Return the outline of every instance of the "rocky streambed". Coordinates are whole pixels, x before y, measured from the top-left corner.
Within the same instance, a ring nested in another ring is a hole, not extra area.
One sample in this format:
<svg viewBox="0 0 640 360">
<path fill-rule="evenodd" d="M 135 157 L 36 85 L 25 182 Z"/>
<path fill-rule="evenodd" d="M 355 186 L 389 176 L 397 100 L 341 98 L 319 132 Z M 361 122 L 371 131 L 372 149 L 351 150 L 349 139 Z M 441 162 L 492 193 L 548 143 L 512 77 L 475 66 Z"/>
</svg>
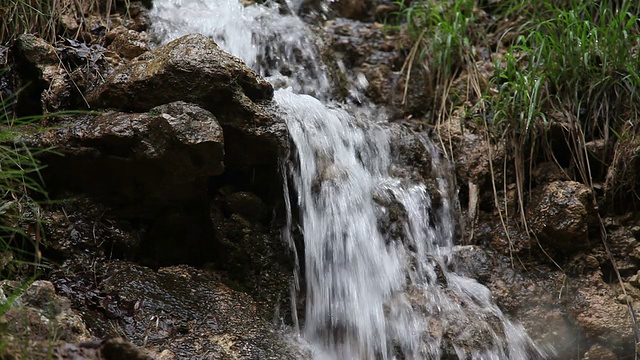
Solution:
<svg viewBox="0 0 640 360">
<path fill-rule="evenodd" d="M 47 167 L 41 172 L 53 202 L 37 208 L 46 239 L 41 250 L 50 267 L 22 293 L 19 283 L 4 279 L 0 284 L 0 300 L 12 299 L 12 294 L 21 293 L 4 314 L 1 325 L 8 335 L 3 358 L 135 359 L 139 358 L 286 359 L 311 358 L 310 351 L 295 335 L 296 318 L 304 325 L 304 297 L 301 290 L 292 307 L 291 301 L 295 256 L 303 247 L 299 230 L 292 231 L 295 248 L 283 241 L 281 231 L 287 222 L 283 162 L 292 151 L 288 132 L 273 100 L 273 86 L 237 58 L 228 54 L 204 35 L 189 35 L 154 49 L 146 32 L 147 10 L 141 5 L 131 21 L 104 34 L 105 47 L 68 40 L 54 46 L 32 35 L 22 35 L 3 56 L 11 71 L 4 74 L 3 91 L 14 91 L 21 85 L 30 84 L 19 96 L 16 110 L 21 116 L 87 107 L 100 113 L 65 114 L 43 119 L 44 129 L 22 128 L 22 141 L 37 147 L 56 148 L 40 158 Z M 419 118 L 427 91 L 416 81 L 407 101 L 402 102 L 404 78 L 400 70 L 410 46 L 401 32 L 389 32 L 373 20 L 389 5 L 342 1 L 334 4 L 329 21 L 307 14 L 306 18 L 323 35 L 327 64 L 339 70 L 331 76 L 344 85 L 334 96 L 355 103 L 349 79 L 358 79 L 364 93 L 380 106 L 388 106 L 395 127 L 411 130 L 412 137 L 400 130 L 394 138 L 394 151 L 403 161 L 407 178 L 419 178 L 430 186 L 437 208 L 436 171 L 418 136 L 441 134 L 453 159 L 459 218 L 451 270 L 488 286 L 496 303 L 509 317 L 521 323 L 536 343 L 550 349 L 552 359 L 623 359 L 635 355 L 635 311 L 640 300 L 640 216 L 634 211 L 608 211 L 604 192 L 569 179 L 557 164 L 542 163 L 530 173 L 533 180 L 526 207 L 529 229 L 518 226 L 515 215 L 505 221 L 495 209 L 495 198 L 511 214 L 516 214 L 517 195 L 513 170 L 505 168 L 494 195 L 490 167 L 510 156 L 504 148 L 496 148 L 458 112 L 437 128 L 423 125 Z M 454 324 L 442 331 L 449 344 L 477 346 L 483 335 L 465 332 L 465 324 Z M 394 224 L 405 215 L 400 208 L 385 219 L 383 232 L 393 236 Z M 449 358 L 459 358 L 451 348 L 442 352 Z M 318 4 L 306 3 L 299 11 L 314 9 Z M 600 147 L 593 143 L 594 157 Z"/>
</svg>

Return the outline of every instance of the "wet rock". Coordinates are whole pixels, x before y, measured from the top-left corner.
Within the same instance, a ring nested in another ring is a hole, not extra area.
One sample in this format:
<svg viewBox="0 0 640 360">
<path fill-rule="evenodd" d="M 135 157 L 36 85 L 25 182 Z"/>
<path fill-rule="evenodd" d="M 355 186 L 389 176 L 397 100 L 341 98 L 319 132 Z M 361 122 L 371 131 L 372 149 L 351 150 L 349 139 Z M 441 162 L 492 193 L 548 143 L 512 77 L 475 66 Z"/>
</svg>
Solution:
<svg viewBox="0 0 640 360">
<path fill-rule="evenodd" d="M 60 59 L 69 73 L 69 77 L 75 90 L 79 92 L 76 96 L 81 99 L 75 99 L 75 103 L 71 104 L 81 108 L 86 108 L 88 105 L 82 93 L 90 91 L 102 82 L 104 77 L 108 76 L 114 66 L 123 61 L 114 53 L 97 44 L 88 45 L 85 43 L 72 39 L 67 38 L 56 44 L 56 50 L 58 51 Z"/>
<path fill-rule="evenodd" d="M 606 217 L 602 219 L 607 235 L 607 242 L 609 250 L 615 259 L 617 271 L 624 277 L 632 275 L 638 271 L 639 267 L 637 259 L 634 255 L 635 248 L 638 247 L 638 241 L 636 237 L 633 233 L 633 220 L 629 220 L 619 217 Z M 602 265 L 603 274 L 603 278 L 607 279 L 614 279 L 616 276 L 608 255 L 603 249 L 595 249 L 594 255 Z"/>
<path fill-rule="evenodd" d="M 115 52 L 124 58 L 128 59 L 132 59 L 142 54 L 150 49 L 149 44 L 150 40 L 146 32 L 140 32 L 128 29 L 122 26 L 116 28 L 106 35 L 107 40 L 110 40 L 110 44 L 107 48 Z"/>
<path fill-rule="evenodd" d="M 473 354 L 489 353 L 496 348 L 500 347 L 499 343 L 508 329 L 504 329 L 502 319 L 485 303 L 488 290 L 472 280 L 458 277 L 450 273 L 447 277 L 452 283 L 447 290 L 433 289 L 426 290 L 434 296 L 450 298 L 452 306 L 443 306 L 433 307 L 425 298 L 424 290 L 414 289 L 409 289 L 405 303 L 392 302 L 389 311 L 392 317 L 401 318 L 403 306 L 410 306 L 415 310 L 422 312 L 425 320 L 423 340 L 425 348 L 429 348 L 433 351 L 435 346 L 439 346 L 439 351 L 442 359 L 464 359 L 471 358 Z M 473 296 L 460 292 L 458 281 L 465 281 L 466 292 L 473 292 Z M 470 309 L 468 311 L 459 311 L 457 306 Z M 533 351 L 529 355 L 533 358 Z M 528 351 L 533 349 L 524 349 Z M 399 339 L 401 343 L 403 339 Z"/>
<path fill-rule="evenodd" d="M 34 342 L 33 341 L 28 344 L 27 359 L 48 359 L 53 358 L 61 360 L 140 360 L 163 359 L 162 357 L 152 357 L 132 344 L 125 341 L 119 338 L 115 338 L 105 341 L 92 341 L 82 342 L 78 344 L 62 341 L 57 341 L 53 339 L 48 341 Z M 10 344 L 8 350 L 3 354 L 0 350 L 0 357 L 5 356 L 10 356 L 5 359 L 22 359 L 26 349 L 21 349 Z"/>
<path fill-rule="evenodd" d="M 425 182 L 432 178 L 434 171 L 432 161 L 432 152 L 436 151 L 429 148 L 431 142 L 427 134 L 414 131 L 407 127 L 397 124 L 391 124 L 390 127 L 391 140 L 390 141 L 392 153 L 395 157 L 402 165 L 403 169 L 409 170 L 413 173 L 411 178 L 419 182 Z"/>
<path fill-rule="evenodd" d="M 462 276 L 466 276 L 470 278 L 475 279 L 481 283 L 488 283 L 490 280 L 495 267 L 495 261 L 491 253 L 477 246 L 469 245 L 467 246 L 458 246 L 454 247 L 450 264 L 450 266 L 455 273 Z"/>
<path fill-rule="evenodd" d="M 125 19 L 124 24 L 128 29 L 133 30 L 139 32 L 147 31 L 151 24 L 151 20 L 149 14 L 149 10 L 151 7 L 151 0 L 146 0 L 142 1 L 134 1 L 128 3 L 129 19 Z"/>
<path fill-rule="evenodd" d="M 357 20 L 371 20 L 373 17 L 373 11 L 375 8 L 375 1 L 371 0 L 339 0 L 331 3 L 331 7 L 337 17 L 347 18 Z"/>
<path fill-rule="evenodd" d="M 29 34 L 22 34 L 16 42 L 16 70 L 24 89 L 19 93 L 17 108 L 18 116 L 27 116 L 41 114 L 43 109 L 58 110 L 70 104 L 71 83 L 66 75 L 65 71 L 60 65 L 60 61 L 56 49 L 45 40 Z"/>
<path fill-rule="evenodd" d="M 213 113 L 224 129 L 228 168 L 244 170 L 267 164 L 268 171 L 276 172 L 279 157 L 286 153 L 289 146 L 286 125 L 269 102 L 273 95 L 273 87 L 244 64 L 241 60 L 222 51 L 213 41 L 202 35 L 193 34 L 185 36 L 136 58 L 129 63 L 120 67 L 98 88 L 86 97 L 93 106 L 113 108 L 128 111 L 148 111 L 159 105 L 179 100 L 196 104 Z"/>
<path fill-rule="evenodd" d="M 10 56 L 9 47 L 5 46 L 0 46 L 0 62 L 3 66 L 4 70 L 0 75 L 0 96 L 6 99 L 10 98 L 15 92 L 17 90 L 15 84 L 15 73 L 10 65 L 12 57 Z"/>
<path fill-rule="evenodd" d="M 105 279 L 98 284 L 103 303 L 116 317 L 104 315 L 100 312 L 87 311 L 83 315 L 91 325 L 90 329 L 96 333 L 118 334 L 150 353 L 189 359 L 194 354 L 215 359 L 244 359 L 249 358 L 272 359 L 301 359 L 308 358 L 303 351 L 285 340 L 285 335 L 272 327 L 269 323 L 257 316 L 255 304 L 249 296 L 230 289 L 221 283 L 215 274 L 185 266 L 162 268 L 156 271 L 130 263 L 114 261 L 100 265 L 97 270 L 98 279 Z M 129 345 L 114 343 L 112 349 L 131 349 Z"/>
<path fill-rule="evenodd" d="M 18 99 L 18 116 L 25 116 L 64 110 L 74 107 L 85 108 L 86 104 L 81 92 L 92 89 L 111 68 L 103 53 L 105 49 L 96 44 L 89 46 L 81 42 L 70 39 L 65 39 L 53 46 L 44 40 L 31 35 L 23 35 L 16 43 L 16 69 L 24 89 L 20 93 Z"/>
<path fill-rule="evenodd" d="M 556 181 L 534 190 L 531 201 L 527 207 L 527 217 L 531 229 L 537 236 L 541 242 L 557 250 L 565 252 L 575 251 L 593 246 L 589 239 L 589 231 L 594 228 L 595 220 L 595 209 L 592 192 L 587 186 L 577 182 L 567 181 Z"/>
<path fill-rule="evenodd" d="M 526 271 L 519 270 L 513 262 L 514 258 L 494 256 L 490 282 L 487 284 L 497 305 L 525 328 L 528 334 L 539 347 L 554 355 L 547 357 L 553 359 L 560 359 L 579 358 L 583 351 L 586 342 L 584 333 L 581 328 L 576 326 L 573 317 L 567 316 L 566 301 L 568 295 L 566 274 L 549 267 L 539 265 L 529 264 Z"/>
<path fill-rule="evenodd" d="M 387 241 L 396 241 L 401 242 L 405 239 L 407 239 L 407 229 L 401 224 L 406 224 L 408 214 L 406 209 L 393 193 L 393 192 L 383 188 L 381 189 L 376 189 L 372 195 L 374 201 L 376 205 L 376 215 L 379 231 Z"/>
<path fill-rule="evenodd" d="M 94 195 L 112 204 L 130 204 L 140 211 L 149 212 L 155 205 L 200 198 L 206 191 L 206 178 L 220 174 L 224 171 L 224 150 L 222 130 L 213 114 L 195 105 L 178 102 L 153 108 L 149 113 L 137 114 L 114 112 L 97 115 L 82 115 L 69 118 L 59 126 L 41 133 L 25 135 L 25 140 L 38 147 L 56 147 L 57 152 L 66 156 L 50 155 L 42 160 L 49 166 L 44 175 L 51 189 L 75 190 Z"/>
<path fill-rule="evenodd" d="M 43 251 L 44 256 L 51 260 L 60 262 L 64 268 L 70 271 L 79 271 L 90 268 L 92 263 L 98 259 L 105 259 L 109 257 L 124 259 L 133 259 L 137 257 L 141 249 L 142 231 L 129 221 L 112 218 L 112 211 L 104 205 L 84 197 L 76 197 L 62 200 L 42 207 L 41 212 L 42 227 L 47 241 L 47 246 Z"/>
<path fill-rule="evenodd" d="M 617 141 L 613 149 L 614 153 L 613 158 L 610 165 L 607 169 L 604 186 L 604 201 L 612 212 L 620 212 L 627 209 L 631 210 L 637 208 L 637 198 L 636 194 L 640 192 L 640 181 L 638 181 L 638 174 L 640 174 L 640 148 L 637 144 L 636 140 L 640 134 L 640 128 L 631 123 L 619 130 L 619 133 L 626 134 L 621 140 Z"/>
<path fill-rule="evenodd" d="M 203 35 L 193 34 L 175 40 L 119 68 L 97 89 L 88 95 L 89 102 L 96 107 L 114 108 L 129 111 L 147 111 L 158 105 L 180 100 L 198 104 L 208 109 L 226 105 L 229 102 L 241 103 L 247 101 L 259 101 L 270 100 L 273 95 L 273 89 L 267 81 L 261 78 L 239 59 L 221 50 L 217 44 Z"/>
<path fill-rule="evenodd" d="M 490 161 L 497 165 L 502 163 L 504 155 L 504 149 L 496 147 L 488 143 L 482 134 L 467 123 L 465 124 L 464 114 L 457 110 L 448 121 L 442 123 L 436 130 L 440 137 L 449 141 L 454 158 L 455 167 L 457 178 L 460 184 L 465 184 L 471 182 L 480 185 L 484 184 L 491 178 L 491 170 Z M 502 178 L 500 166 L 493 166 L 496 172 L 495 178 L 498 182 Z"/>
<path fill-rule="evenodd" d="M 393 112 L 392 117 L 398 117 L 404 113 L 411 113 L 415 110 L 424 109 L 424 89 L 419 81 L 412 82 L 406 98 L 404 94 L 404 78 L 400 72 L 404 61 L 401 53 L 405 45 L 405 38 L 400 34 L 389 32 L 385 32 L 382 26 L 374 24 L 367 24 L 340 18 L 325 24 L 330 46 L 334 53 L 334 57 L 341 63 L 348 78 L 352 79 L 352 83 L 364 83 L 363 89 L 350 89 L 351 96 L 356 98 L 362 90 L 366 96 L 375 103 L 389 106 Z M 416 102 L 420 99 L 420 105 Z"/>
<path fill-rule="evenodd" d="M 247 196 L 246 192 L 236 192 L 219 198 L 211 205 L 210 216 L 215 228 L 216 247 L 212 259 L 218 269 L 226 273 L 226 277 L 236 289 L 250 294 L 259 306 L 258 310 L 261 316 L 271 319 L 277 310 L 285 321 L 289 321 L 291 317 L 290 313 L 289 292 L 291 279 L 290 275 L 294 268 L 292 252 L 281 238 L 280 228 L 275 228 L 266 224 L 265 214 L 261 211 L 254 213 L 255 209 L 245 208 L 249 204 L 255 204 L 258 208 L 265 203 L 254 195 Z M 236 212 L 229 211 L 232 204 L 239 205 Z M 261 215 L 260 219 L 250 220 L 253 215 Z M 239 214 L 244 211 L 247 215 Z"/>
</svg>

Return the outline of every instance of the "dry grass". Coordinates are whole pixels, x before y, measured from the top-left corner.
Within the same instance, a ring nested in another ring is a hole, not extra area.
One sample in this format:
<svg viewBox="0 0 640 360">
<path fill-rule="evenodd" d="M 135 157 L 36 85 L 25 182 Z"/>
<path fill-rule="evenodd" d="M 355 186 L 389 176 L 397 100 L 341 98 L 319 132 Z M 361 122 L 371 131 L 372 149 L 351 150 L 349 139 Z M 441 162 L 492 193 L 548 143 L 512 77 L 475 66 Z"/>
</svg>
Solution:
<svg viewBox="0 0 640 360">
<path fill-rule="evenodd" d="M 84 32 L 91 32 L 94 25 L 91 18 L 98 19 L 105 23 L 101 24 L 107 28 L 111 25 L 107 20 L 116 10 L 117 0 L 4 0 L 0 6 L 0 44 L 8 44 L 22 33 L 28 33 L 36 35 L 52 43 L 60 36 L 77 39 Z M 129 6 L 129 0 L 124 0 L 125 12 Z"/>
</svg>

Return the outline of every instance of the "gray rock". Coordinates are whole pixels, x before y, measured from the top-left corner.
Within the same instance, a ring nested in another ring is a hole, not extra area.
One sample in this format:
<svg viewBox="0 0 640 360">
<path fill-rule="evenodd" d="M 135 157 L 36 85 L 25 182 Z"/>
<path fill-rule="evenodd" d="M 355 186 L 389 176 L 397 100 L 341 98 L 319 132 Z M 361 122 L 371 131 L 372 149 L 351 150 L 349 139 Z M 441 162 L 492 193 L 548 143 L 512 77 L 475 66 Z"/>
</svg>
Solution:
<svg viewBox="0 0 640 360">
<path fill-rule="evenodd" d="M 496 266 L 493 254 L 488 251 L 483 250 L 481 247 L 472 245 L 467 245 L 465 246 L 455 246 L 453 250 L 450 265 L 457 274 L 475 279 L 482 283 L 488 283 L 490 280 Z"/>
<path fill-rule="evenodd" d="M 533 170 L 531 175 L 537 184 L 543 184 L 555 181 L 566 181 L 570 180 L 565 169 L 560 168 L 555 162 L 544 162 L 537 165 Z"/>
<path fill-rule="evenodd" d="M 194 34 L 182 37 L 143 55 L 116 69 L 110 77 L 94 91 L 86 96 L 92 106 L 100 108 L 113 108 L 125 111 L 146 112 L 157 106 L 176 101 L 183 101 L 196 104 L 214 114 L 224 129 L 228 156 L 226 164 L 232 168 L 243 169 L 266 164 L 276 170 L 278 158 L 286 153 L 289 145 L 285 123 L 271 107 L 273 87 L 237 58 L 223 51 L 213 41 L 202 35 Z"/>
</svg>

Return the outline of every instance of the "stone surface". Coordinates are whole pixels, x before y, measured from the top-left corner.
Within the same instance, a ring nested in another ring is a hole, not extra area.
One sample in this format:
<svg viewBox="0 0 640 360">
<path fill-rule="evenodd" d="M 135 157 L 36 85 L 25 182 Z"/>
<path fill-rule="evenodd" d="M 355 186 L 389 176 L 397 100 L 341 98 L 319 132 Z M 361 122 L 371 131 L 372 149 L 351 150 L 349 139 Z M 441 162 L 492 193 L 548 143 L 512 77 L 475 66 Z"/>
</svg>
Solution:
<svg viewBox="0 0 640 360">
<path fill-rule="evenodd" d="M 596 215 L 593 193 L 587 186 L 577 182 L 569 181 L 555 181 L 542 187 L 536 188 L 533 192 L 531 200 L 527 207 L 527 218 L 531 229 L 537 236 L 541 242 L 556 250 L 567 252 L 574 252 L 580 249 L 588 248 L 594 245 L 589 238 L 589 232 L 595 227 Z"/>
<path fill-rule="evenodd" d="M 587 351 L 584 355 L 582 359 L 585 360 L 618 360 L 618 358 L 614 352 L 606 347 L 599 344 L 593 344 Z"/>
<path fill-rule="evenodd" d="M 97 288 L 83 288 L 79 286 L 70 287 L 74 280 L 65 276 L 53 280 L 56 285 L 77 304 L 87 302 L 95 304 L 82 314 L 93 333 L 108 336 L 118 334 L 152 354 L 162 354 L 166 358 L 189 358 L 196 354 L 205 358 L 218 359 L 307 359 L 309 355 L 298 346 L 288 342 L 284 333 L 275 330 L 269 323 L 258 316 L 255 303 L 248 295 L 230 289 L 213 273 L 184 266 L 162 268 L 157 271 L 127 262 L 111 261 L 96 266 Z M 132 346 L 118 342 L 109 346 L 103 345 L 102 354 L 113 354 L 116 350 L 127 352 Z"/>
<path fill-rule="evenodd" d="M 23 34 L 18 37 L 16 44 L 18 52 L 23 56 L 25 60 L 41 69 L 45 66 L 53 65 L 57 65 L 59 62 L 55 48 L 46 41 L 32 34 Z"/>
<path fill-rule="evenodd" d="M 464 114 L 460 111 L 456 111 L 448 121 L 442 123 L 435 129 L 436 135 L 447 141 L 448 149 L 454 158 L 455 168 L 458 183 L 463 184 L 471 183 L 483 185 L 491 179 L 491 170 L 490 161 L 493 162 L 495 174 L 494 178 L 498 184 L 498 188 L 502 188 L 502 164 L 505 154 L 504 148 L 489 144 L 485 137 L 481 132 L 481 129 L 476 129 L 473 124 L 463 123 L 465 121 Z"/>
<path fill-rule="evenodd" d="M 203 35 L 191 34 L 175 40 L 146 54 L 115 70 L 105 83 L 88 95 L 89 102 L 95 107 L 144 112 L 158 105 L 180 100 L 194 103 L 210 110 L 217 106 L 225 106 L 229 101 L 242 102 L 245 95 L 248 101 L 259 101 L 270 100 L 273 95 L 273 89 L 271 85 L 246 66 L 241 60 L 221 50 L 217 44 Z"/>
<path fill-rule="evenodd" d="M 554 162 L 544 162 L 537 165 L 533 170 L 531 174 L 534 180 L 538 184 L 544 184 L 555 181 L 566 181 L 570 180 L 566 170 L 561 168 Z"/>
<path fill-rule="evenodd" d="M 628 306 L 617 302 L 615 293 L 604 284 L 600 275 L 596 273 L 589 276 L 584 276 L 574 283 L 569 304 L 569 314 L 588 337 L 603 344 L 621 354 L 628 353 L 634 349 L 634 335 L 633 324 Z"/>
<path fill-rule="evenodd" d="M 329 46 L 334 51 L 333 55 L 343 67 L 347 77 L 351 79 L 353 84 L 359 84 L 360 89 L 347 89 L 356 100 L 359 92 L 363 92 L 374 103 L 388 106 L 394 118 L 416 111 L 424 110 L 424 84 L 418 80 L 410 83 L 411 88 L 407 93 L 409 97 L 404 97 L 404 77 L 400 71 L 405 61 L 400 54 L 406 44 L 405 38 L 400 34 L 385 31 L 381 25 L 369 24 L 339 18 L 334 21 L 327 22 L 324 26 L 329 40 Z"/>
<path fill-rule="evenodd" d="M 244 64 L 241 60 L 222 51 L 214 42 L 202 35 L 195 34 L 182 37 L 143 55 L 118 68 L 94 91 L 86 96 L 92 106 L 102 108 L 113 108 L 125 111 L 146 112 L 157 106 L 176 101 L 183 101 L 196 104 L 214 114 L 225 130 L 226 163 L 229 168 L 244 170 L 258 166 L 267 165 L 273 170 L 277 168 L 278 158 L 287 152 L 289 146 L 285 123 L 278 115 L 270 101 L 273 95 L 273 87 Z"/>
<path fill-rule="evenodd" d="M 452 258 L 450 266 L 456 274 L 474 279 L 483 284 L 490 282 L 491 276 L 496 266 L 492 253 L 484 250 L 478 246 L 469 245 L 465 246 L 455 246 L 452 253 Z"/>
<path fill-rule="evenodd" d="M 44 206 L 40 209 L 43 231 L 49 245 L 43 251 L 44 257 L 60 263 L 67 271 L 80 271 L 87 268 L 97 259 L 112 257 L 123 259 L 134 259 L 138 257 L 141 249 L 143 231 L 134 222 L 112 216 L 113 211 L 103 204 L 86 197 L 78 196 L 62 200 L 48 206 Z"/>
<path fill-rule="evenodd" d="M 55 342 L 83 342 L 91 339 L 90 334 L 79 314 L 71 308 L 71 304 L 69 300 L 57 294 L 52 283 L 48 281 L 40 280 L 35 281 L 22 292 L 18 284 L 3 280 L 0 284 L 0 304 L 4 305 L 8 298 L 15 294 L 20 294 L 2 315 L 0 324 L 8 336 L 3 339 L 3 345 L 0 349 L 0 358 L 22 358 L 25 354 L 32 358 L 46 358 Z"/>
<path fill-rule="evenodd" d="M 614 213 L 620 213 L 624 211 L 636 211 L 638 204 L 638 198 L 637 194 L 640 193 L 640 183 L 639 179 L 640 169 L 640 147 L 637 139 L 640 138 L 640 128 L 634 122 L 626 123 L 623 128 L 618 130 L 620 134 L 624 134 L 623 140 L 616 141 L 613 150 L 613 157 L 609 166 L 606 170 L 604 186 L 604 202 L 608 206 L 607 209 Z"/>
<path fill-rule="evenodd" d="M 111 42 L 107 48 L 127 59 L 132 59 L 142 54 L 150 49 L 149 45 L 150 39 L 146 32 L 138 32 L 121 26 L 114 29 L 109 33 L 106 36 Z"/>
<path fill-rule="evenodd" d="M 150 112 L 138 114 L 111 112 L 98 115 L 81 115 L 69 118 L 58 126 L 44 132 L 25 135 L 25 139 L 38 147 L 55 147 L 57 152 L 65 156 L 49 155 L 44 160 L 48 167 L 44 174 L 52 190 L 60 188 L 79 190 L 102 198 L 109 203 L 139 203 L 138 209 L 148 211 L 158 204 L 198 198 L 206 193 L 206 179 L 224 172 L 224 143 L 222 129 L 212 114 L 196 105 L 178 102 L 153 108 Z"/>
<path fill-rule="evenodd" d="M 81 92 L 92 89 L 111 68 L 103 53 L 105 49 L 96 44 L 89 46 L 81 42 L 71 39 L 64 39 L 54 46 L 33 35 L 24 34 L 16 41 L 16 64 L 15 68 L 23 88 L 18 95 L 18 104 L 17 108 L 18 116 L 27 116 L 60 111 L 76 107 L 83 108 L 87 105 Z"/>
<path fill-rule="evenodd" d="M 266 214 L 266 206 L 259 197 L 252 193 L 243 191 L 240 191 L 229 194 L 225 197 L 225 210 L 232 214 L 235 213 L 253 221 L 261 221 L 265 219 Z"/>
</svg>

